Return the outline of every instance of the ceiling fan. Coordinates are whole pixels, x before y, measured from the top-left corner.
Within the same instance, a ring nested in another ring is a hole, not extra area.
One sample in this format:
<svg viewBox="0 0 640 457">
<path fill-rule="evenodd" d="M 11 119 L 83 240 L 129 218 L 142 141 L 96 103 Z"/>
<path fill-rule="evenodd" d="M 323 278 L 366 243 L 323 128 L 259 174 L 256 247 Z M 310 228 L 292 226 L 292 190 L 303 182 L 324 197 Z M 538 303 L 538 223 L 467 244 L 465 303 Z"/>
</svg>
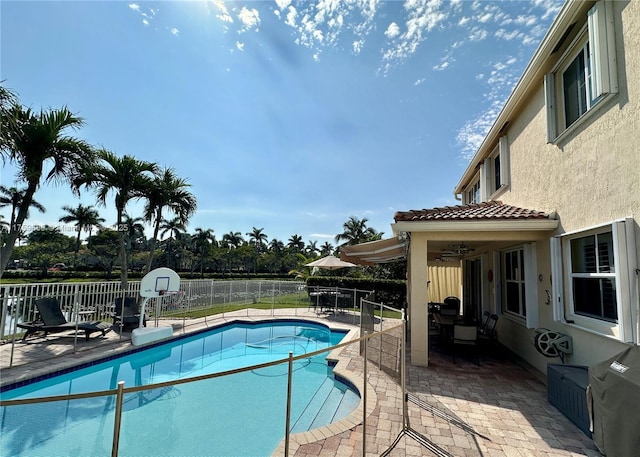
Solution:
<svg viewBox="0 0 640 457">
<path fill-rule="evenodd" d="M 451 244 L 449 248 L 441 250 L 441 257 L 463 257 L 469 253 L 475 250 L 474 248 L 468 248 L 463 242 L 459 245 Z"/>
</svg>

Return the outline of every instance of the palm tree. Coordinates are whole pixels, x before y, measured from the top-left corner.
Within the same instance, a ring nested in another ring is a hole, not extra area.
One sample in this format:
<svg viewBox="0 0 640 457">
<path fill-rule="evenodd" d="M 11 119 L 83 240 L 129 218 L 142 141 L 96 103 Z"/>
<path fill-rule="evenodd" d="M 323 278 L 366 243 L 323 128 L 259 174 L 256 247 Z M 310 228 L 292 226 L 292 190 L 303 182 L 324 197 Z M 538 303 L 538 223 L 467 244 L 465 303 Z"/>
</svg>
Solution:
<svg viewBox="0 0 640 457">
<path fill-rule="evenodd" d="M 59 222 L 67 223 L 71 223 L 75 222 L 75 226 L 78 232 L 75 251 L 77 255 L 81 245 L 81 234 L 82 230 L 88 231 L 90 236 L 94 226 L 98 226 L 106 220 L 100 217 L 98 211 L 94 209 L 91 205 L 87 206 L 80 204 L 75 208 L 66 205 L 61 208 L 68 213 L 68 214 L 59 218 Z"/>
<path fill-rule="evenodd" d="M 315 257 L 318 252 L 317 241 L 310 241 L 307 243 L 306 250 L 307 256 L 314 257 Z"/>
<path fill-rule="evenodd" d="M 165 168 L 159 174 L 154 177 L 150 187 L 146 195 L 147 201 L 144 211 L 145 219 L 150 222 L 154 221 L 154 229 L 151 241 L 150 250 L 145 271 L 150 272 L 156 244 L 161 224 L 163 220 L 163 210 L 166 209 L 170 211 L 179 218 L 182 223 L 186 224 L 190 216 L 195 212 L 197 205 L 196 198 L 186 188 L 191 187 L 184 179 L 178 178 L 172 168 Z"/>
<path fill-rule="evenodd" d="M 11 114 L 13 107 L 17 105 L 18 101 L 17 97 L 14 93 L 2 86 L 0 86 L 0 119 L 2 119 L 3 126 L 0 130 L 0 151 L 3 155 L 4 159 L 4 153 L 10 149 L 11 140 L 11 136 L 8 132 L 10 131 Z"/>
<path fill-rule="evenodd" d="M 333 253 L 333 245 L 327 241 L 326 240 L 320 248 L 320 255 L 324 257 Z"/>
<path fill-rule="evenodd" d="M 170 263 L 173 263 L 168 259 L 172 259 L 174 257 L 173 248 L 173 243 L 174 237 L 177 241 L 186 230 L 186 226 L 178 216 L 170 220 L 163 220 L 160 229 L 160 236 L 164 237 L 169 232 L 169 238 L 167 242 L 167 248 L 166 253 L 168 266 L 171 267 Z"/>
<path fill-rule="evenodd" d="M 98 202 L 106 206 L 106 200 L 110 193 L 115 193 L 115 204 L 117 217 L 116 224 L 120 239 L 121 281 L 121 288 L 126 290 L 128 274 L 128 258 L 125 237 L 127 229 L 123 223 L 123 217 L 127 203 L 133 199 L 144 198 L 152 180 L 150 174 L 156 174 L 158 169 L 157 164 L 139 160 L 127 155 L 120 157 L 107 150 L 99 150 L 98 155 L 99 162 L 90 166 L 85 167 L 83 175 L 74 181 L 74 186 L 78 188 L 83 185 L 94 189 Z"/>
<path fill-rule="evenodd" d="M 269 237 L 264 233 L 264 228 L 259 228 L 253 227 L 251 232 L 246 233 L 249 237 L 250 243 L 255 245 L 258 253 L 262 251 Z"/>
<path fill-rule="evenodd" d="M 234 249 L 240 247 L 244 243 L 244 239 L 242 237 L 240 232 L 235 232 L 231 231 L 228 233 L 223 235 L 222 240 L 223 245 L 229 249 Z"/>
<path fill-rule="evenodd" d="M 213 230 L 209 229 L 196 228 L 195 233 L 192 238 L 193 238 L 194 245 L 200 258 L 200 273 L 203 278 L 203 270 L 205 257 L 210 248 L 212 244 L 215 244 L 215 237 L 213 233 Z"/>
<path fill-rule="evenodd" d="M 288 247 L 293 251 L 296 252 L 301 252 L 304 248 L 305 244 L 300 235 L 294 234 L 289 238 L 287 246 Z"/>
<path fill-rule="evenodd" d="M 283 242 L 275 238 L 274 237 L 269 244 L 269 248 L 277 255 L 275 256 L 279 256 L 282 251 L 284 250 L 285 246 Z"/>
<path fill-rule="evenodd" d="M 145 228 L 143 224 L 144 220 L 142 217 L 132 217 L 125 212 L 123 216 L 122 228 L 124 233 L 127 252 L 130 264 L 129 266 L 130 270 L 132 262 L 131 259 L 133 251 L 134 243 L 141 244 L 139 241 L 141 238 L 144 239 L 144 232 Z"/>
<path fill-rule="evenodd" d="M 26 189 L 22 189 L 20 190 L 15 187 L 8 188 L 5 186 L 0 185 L 0 194 L 0 207 L 11 205 L 10 227 L 15 226 L 16 212 L 20 207 L 24 199 Z M 46 212 L 45 207 L 38 202 L 32 199 L 30 206 L 35 208 L 42 213 Z M 29 213 L 27 210 L 27 218 L 29 217 Z"/>
<path fill-rule="evenodd" d="M 353 216 L 351 216 L 348 221 L 343 224 L 343 233 L 336 235 L 335 238 L 336 244 L 343 240 L 346 242 L 340 245 L 342 246 L 347 245 L 354 245 L 359 243 L 381 239 L 382 233 L 377 232 L 376 230 L 366 225 L 369 219 L 365 218 L 361 220 Z"/>
<path fill-rule="evenodd" d="M 41 183 L 45 166 L 51 162 L 51 167 L 45 176 L 44 182 L 60 181 L 65 182 L 73 182 L 81 172 L 95 161 L 95 149 L 86 142 L 66 134 L 67 129 L 77 129 L 84 124 L 83 119 L 74 115 L 65 107 L 55 110 L 41 111 L 37 113 L 16 104 L 6 109 L 2 107 L 3 129 L 0 153 L 3 159 L 7 159 L 16 165 L 18 170 L 17 180 L 27 183 L 23 198 L 5 244 L 0 251 L 0 278 L 10 259 L 20 228 L 27 217 L 28 211 L 32 204 L 34 195 Z"/>
</svg>

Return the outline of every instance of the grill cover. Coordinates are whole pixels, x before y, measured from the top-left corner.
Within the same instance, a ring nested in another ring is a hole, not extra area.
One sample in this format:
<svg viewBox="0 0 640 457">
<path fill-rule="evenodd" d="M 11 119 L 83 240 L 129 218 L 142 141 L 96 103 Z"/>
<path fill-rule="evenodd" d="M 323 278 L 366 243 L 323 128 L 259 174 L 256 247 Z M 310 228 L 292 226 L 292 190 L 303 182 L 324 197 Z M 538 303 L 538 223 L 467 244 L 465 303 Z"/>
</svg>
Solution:
<svg viewBox="0 0 640 457">
<path fill-rule="evenodd" d="M 633 346 L 611 358 L 589 368 L 590 394 L 592 398 L 593 439 L 600 452 L 609 457 L 640 457 L 640 346 Z"/>
</svg>

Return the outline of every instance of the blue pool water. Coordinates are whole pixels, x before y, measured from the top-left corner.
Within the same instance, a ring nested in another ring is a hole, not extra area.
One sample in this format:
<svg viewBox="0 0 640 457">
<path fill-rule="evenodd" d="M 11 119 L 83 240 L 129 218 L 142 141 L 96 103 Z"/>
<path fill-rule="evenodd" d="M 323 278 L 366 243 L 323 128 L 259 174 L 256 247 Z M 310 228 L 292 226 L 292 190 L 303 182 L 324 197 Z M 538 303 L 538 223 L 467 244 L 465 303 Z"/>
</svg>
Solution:
<svg viewBox="0 0 640 457">
<path fill-rule="evenodd" d="M 284 436 L 288 367 L 286 363 L 218 378 L 126 394 L 123 410 L 119 455 L 144 456 L 257 456 L 270 455 Z M 333 331 L 322 325 L 299 321 L 280 321 L 261 323 L 237 323 L 175 341 L 3 392 L 2 399 L 29 398 L 115 389 L 118 381 L 125 381 L 125 388 L 214 373 L 286 358 L 291 350 L 296 356 L 332 346 L 340 342 L 346 333 Z M 114 418 L 114 396 L 4 407 L 0 411 L 0 451 L 1 455 L 26 456 L 111 455 Z M 360 402 L 359 395 L 335 378 L 324 354 L 294 362 L 291 416 L 292 433 L 301 432 L 333 422 L 347 416 Z"/>
</svg>

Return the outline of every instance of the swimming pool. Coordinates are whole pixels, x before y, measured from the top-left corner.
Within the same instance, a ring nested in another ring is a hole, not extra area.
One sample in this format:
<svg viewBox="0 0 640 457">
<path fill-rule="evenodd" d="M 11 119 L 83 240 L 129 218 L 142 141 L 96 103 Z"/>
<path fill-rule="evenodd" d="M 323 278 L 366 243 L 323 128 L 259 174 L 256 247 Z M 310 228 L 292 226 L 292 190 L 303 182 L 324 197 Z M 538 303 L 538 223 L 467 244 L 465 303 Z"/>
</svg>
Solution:
<svg viewBox="0 0 640 457">
<path fill-rule="evenodd" d="M 270 455 L 284 436 L 288 365 L 285 363 L 226 376 L 127 394 L 124 401 L 119 455 L 153 456 L 202 455 Z M 271 321 L 260 323 L 235 323 L 175 341 L 3 392 L 2 399 L 41 397 L 113 389 L 122 379 L 127 387 L 194 377 L 286 358 L 290 350 L 297 356 L 335 345 L 345 336 L 345 332 L 331 330 L 324 325 L 301 321 Z M 2 408 L 0 420 L 0 446 L 5 454 L 16 456 L 111 455 L 115 397 L 109 396 Z M 335 379 L 324 353 L 294 362 L 291 416 L 292 432 L 306 431 L 345 417 L 358 405 L 360 398 L 351 388 Z"/>
</svg>

